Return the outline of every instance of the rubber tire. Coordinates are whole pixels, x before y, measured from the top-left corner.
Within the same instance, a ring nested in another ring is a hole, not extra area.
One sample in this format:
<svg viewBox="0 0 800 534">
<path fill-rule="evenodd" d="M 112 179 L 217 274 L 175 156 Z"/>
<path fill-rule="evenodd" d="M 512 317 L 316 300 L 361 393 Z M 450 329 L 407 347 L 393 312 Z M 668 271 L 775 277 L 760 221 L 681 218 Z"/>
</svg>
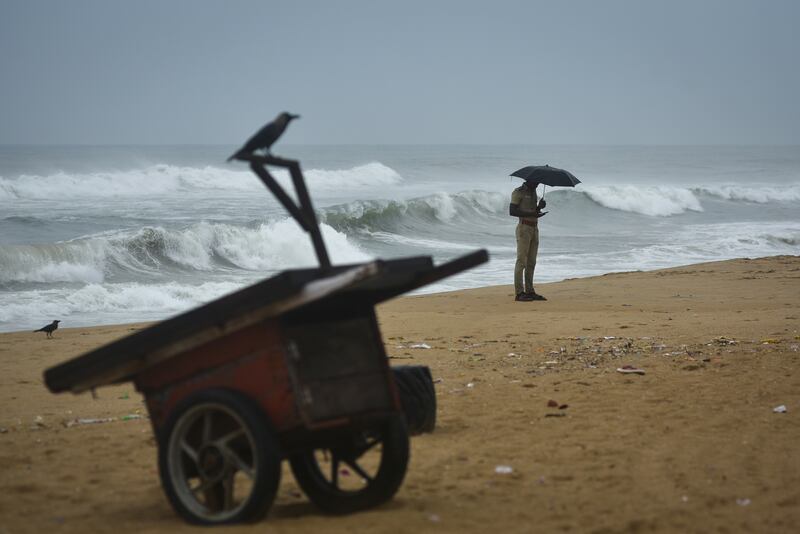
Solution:
<svg viewBox="0 0 800 534">
<path fill-rule="evenodd" d="M 281 474 L 281 455 L 279 445 L 275 434 L 263 413 L 255 403 L 243 395 L 233 391 L 221 389 L 212 389 L 198 392 L 189 396 L 178 404 L 169 417 L 159 437 L 158 463 L 161 482 L 168 499 L 177 513 L 190 523 L 204 525 L 216 525 L 258 521 L 264 517 L 274 501 L 279 487 Z M 256 453 L 260 453 L 256 477 L 248 502 L 237 514 L 222 521 L 210 521 L 203 517 L 195 514 L 182 503 L 176 492 L 169 473 L 168 458 L 168 450 L 169 438 L 181 416 L 195 405 L 209 402 L 221 404 L 231 409 L 241 417 L 253 435 Z"/>
<path fill-rule="evenodd" d="M 341 515 L 368 509 L 390 500 L 402 484 L 407 469 L 409 458 L 409 436 L 404 420 L 399 415 L 390 417 L 380 424 L 382 451 L 381 460 L 376 475 L 365 488 L 356 492 L 346 492 L 336 487 L 324 477 L 315 458 L 313 450 L 301 452 L 289 457 L 291 469 L 298 484 L 312 502 L 323 511 L 330 514 Z"/>
<path fill-rule="evenodd" d="M 410 435 L 417 435 L 428 432 L 433 432 L 436 422 L 437 403 L 435 390 L 430 370 L 427 366 L 413 365 L 392 367 L 400 398 L 403 413 L 405 417 Z"/>
</svg>

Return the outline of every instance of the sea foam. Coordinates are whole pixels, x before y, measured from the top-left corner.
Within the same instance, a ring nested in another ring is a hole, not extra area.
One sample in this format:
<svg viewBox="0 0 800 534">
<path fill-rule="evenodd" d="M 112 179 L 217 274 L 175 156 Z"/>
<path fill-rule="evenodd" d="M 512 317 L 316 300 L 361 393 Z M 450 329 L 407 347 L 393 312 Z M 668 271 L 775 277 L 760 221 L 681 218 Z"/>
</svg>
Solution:
<svg viewBox="0 0 800 534">
<path fill-rule="evenodd" d="M 46 175 L 21 175 L 14 178 L 0 177 L 0 201 L 21 199 L 34 200 L 51 200 L 119 197 L 160 196 L 182 193 L 213 191 L 242 192 L 263 190 L 263 185 L 252 172 L 239 166 L 227 168 L 209 166 L 201 167 L 189 167 L 160 164 L 134 170 L 84 173 L 66 173 L 62 172 Z M 338 170 L 312 169 L 306 171 L 305 175 L 309 189 L 320 191 L 360 188 L 367 186 L 382 186 L 400 183 L 403 179 L 396 171 L 378 161 L 345 169 Z M 276 178 L 285 188 L 291 188 L 291 179 L 286 171 L 278 169 L 273 172 Z"/>
<path fill-rule="evenodd" d="M 483 216 L 495 216 L 502 213 L 507 207 L 507 196 L 499 193 L 484 191 L 467 191 L 456 193 L 440 193 L 404 200 L 361 200 L 325 208 L 320 213 L 320 219 L 338 230 L 347 232 L 360 231 L 372 232 L 397 229 L 398 227 L 419 224 L 450 224 Z"/>
<path fill-rule="evenodd" d="M 81 282 L 89 284 L 124 279 L 133 274 L 144 276 L 161 276 L 172 270 L 194 271 L 237 270 L 273 272 L 282 269 L 315 265 L 316 257 L 307 235 L 293 220 L 283 219 L 278 221 L 260 224 L 250 227 L 201 222 L 179 229 L 168 229 L 161 227 L 147 227 L 132 231 L 116 231 L 45 245 L 0 245 L 0 283 L 26 283 Z M 371 258 L 344 234 L 323 223 L 321 231 L 332 259 L 338 264 L 365 261 Z"/>
<path fill-rule="evenodd" d="M 796 184 L 782 186 L 766 186 L 723 185 L 696 187 L 691 190 L 697 193 L 721 198 L 725 200 L 740 201 L 759 203 L 763 204 L 773 202 L 796 202 L 800 201 L 800 185 Z"/>
<path fill-rule="evenodd" d="M 615 185 L 613 186 L 581 186 L 581 190 L 592 200 L 603 207 L 645 215 L 662 217 L 680 214 L 689 211 L 701 212 L 703 209 L 699 199 L 689 189 L 669 186 L 649 186 Z"/>
</svg>

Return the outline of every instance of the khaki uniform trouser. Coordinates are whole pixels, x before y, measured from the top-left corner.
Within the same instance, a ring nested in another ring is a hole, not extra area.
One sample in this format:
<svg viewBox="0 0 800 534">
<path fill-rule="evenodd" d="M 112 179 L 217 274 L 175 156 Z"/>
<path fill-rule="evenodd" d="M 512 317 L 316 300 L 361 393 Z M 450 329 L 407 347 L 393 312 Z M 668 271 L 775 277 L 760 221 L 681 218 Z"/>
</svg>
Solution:
<svg viewBox="0 0 800 534">
<path fill-rule="evenodd" d="M 539 239 L 538 226 L 531 226 L 519 223 L 516 229 L 517 251 L 517 256 L 514 273 L 515 294 L 525 292 L 533 292 L 533 278 L 539 243 Z M 525 284 L 523 287 L 523 273 Z"/>
</svg>

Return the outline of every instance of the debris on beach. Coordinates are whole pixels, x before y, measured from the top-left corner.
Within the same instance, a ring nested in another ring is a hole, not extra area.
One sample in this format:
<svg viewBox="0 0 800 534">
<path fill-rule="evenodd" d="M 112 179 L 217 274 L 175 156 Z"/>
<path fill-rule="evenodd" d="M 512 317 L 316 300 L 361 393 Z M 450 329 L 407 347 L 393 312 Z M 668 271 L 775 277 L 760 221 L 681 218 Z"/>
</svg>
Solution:
<svg viewBox="0 0 800 534">
<path fill-rule="evenodd" d="M 739 506 L 747 506 L 751 504 L 751 500 L 748 498 L 738 498 L 737 497 L 736 502 Z"/>
<path fill-rule="evenodd" d="M 644 375 L 645 373 L 644 369 L 637 368 L 631 365 L 625 365 L 616 369 L 617 372 L 625 374 L 635 374 Z"/>
<path fill-rule="evenodd" d="M 44 420 L 42 416 L 41 415 L 37 415 L 34 420 L 32 425 L 30 425 L 29 429 L 32 430 L 38 430 L 47 428 L 47 426 L 44 422 Z"/>
<path fill-rule="evenodd" d="M 107 417 L 105 418 L 78 418 L 64 422 L 64 426 L 67 428 L 78 425 L 98 424 L 102 424 L 112 422 L 118 419 L 114 417 Z"/>
<path fill-rule="evenodd" d="M 402 343 L 395 345 L 395 348 L 400 349 L 431 349 L 432 346 L 424 342 L 417 343 L 412 343 L 408 344 Z"/>
<path fill-rule="evenodd" d="M 507 465 L 497 465 L 495 468 L 495 473 L 500 474 L 510 474 L 513 472 L 513 468 L 511 466 Z"/>
<path fill-rule="evenodd" d="M 780 405 L 774 408 L 773 407 L 773 412 L 776 413 L 786 413 L 788 410 L 786 406 L 784 405 Z"/>
</svg>

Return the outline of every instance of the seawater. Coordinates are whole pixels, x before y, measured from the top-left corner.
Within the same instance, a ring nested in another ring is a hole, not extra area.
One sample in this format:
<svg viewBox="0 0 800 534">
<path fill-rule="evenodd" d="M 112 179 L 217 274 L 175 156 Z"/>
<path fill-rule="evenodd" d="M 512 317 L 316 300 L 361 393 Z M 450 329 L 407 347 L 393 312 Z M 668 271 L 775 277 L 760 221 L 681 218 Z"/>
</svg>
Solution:
<svg viewBox="0 0 800 534">
<path fill-rule="evenodd" d="M 509 173 L 528 164 L 548 164 L 570 170 L 584 182 L 575 188 L 546 188 L 549 214 L 540 220 L 540 249 L 535 281 L 546 282 L 611 272 L 653 269 L 712 260 L 800 253 L 800 147 L 484 146 L 280 146 L 275 152 L 301 162 L 333 263 L 430 254 L 438 264 L 480 247 L 490 250 L 490 263 L 422 289 L 429 292 L 511 283 L 515 257 L 514 220 L 508 214 L 509 193 L 521 183 Z M 50 147 L 0 146 L 0 331 L 25 330 L 60 318 L 64 327 L 163 319 L 287 269 L 315 265 L 315 256 L 307 235 L 291 220 L 244 163 L 224 163 L 234 146 L 163 146 L 153 147 L 95 146 Z M 288 174 L 276 172 L 279 181 L 292 191 Z"/>
</svg>

